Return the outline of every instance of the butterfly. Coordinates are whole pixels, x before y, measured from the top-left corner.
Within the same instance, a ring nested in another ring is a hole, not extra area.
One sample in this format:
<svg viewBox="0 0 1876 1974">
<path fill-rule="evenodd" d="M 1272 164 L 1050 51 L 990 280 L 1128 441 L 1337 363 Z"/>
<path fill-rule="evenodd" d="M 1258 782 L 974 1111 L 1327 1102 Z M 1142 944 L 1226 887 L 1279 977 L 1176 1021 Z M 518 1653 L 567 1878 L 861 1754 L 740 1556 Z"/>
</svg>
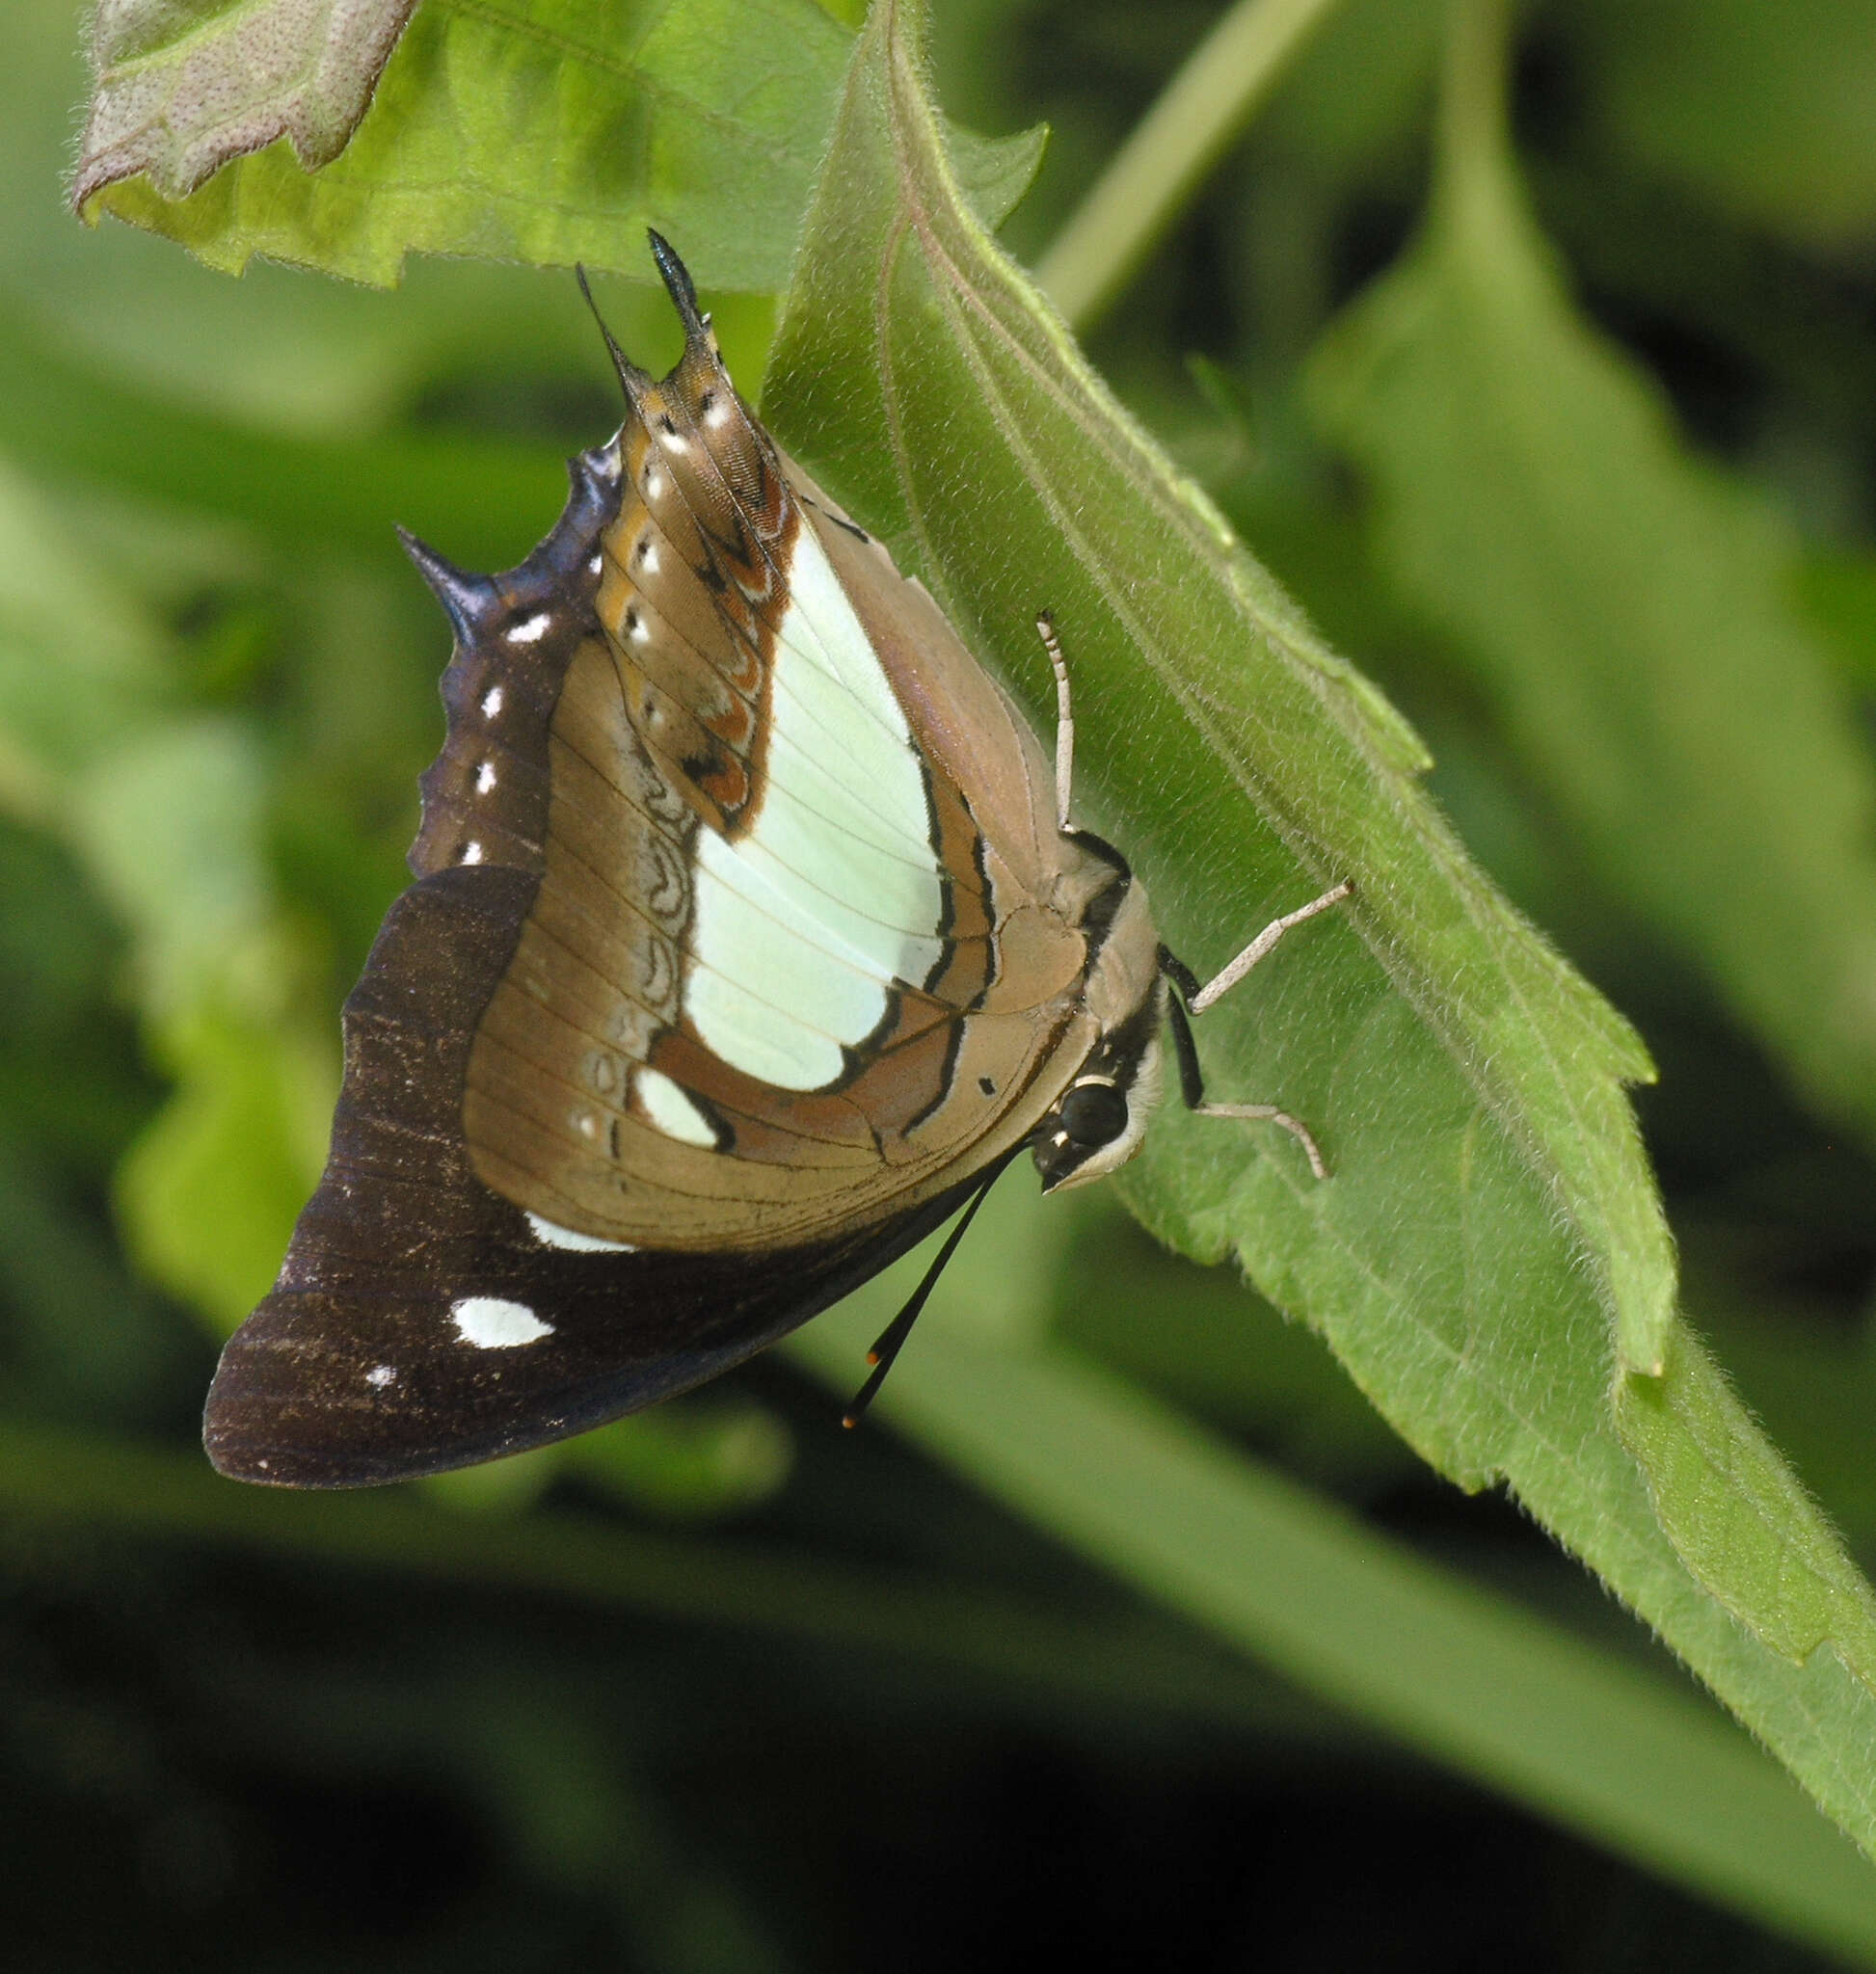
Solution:
<svg viewBox="0 0 1876 1974">
<path fill-rule="evenodd" d="M 1300 923 L 1350 894 L 1344 882 L 1274 921 L 1205 987 L 1160 944 L 1142 886 L 1115 848 L 1070 819 L 1074 729 L 1066 665 L 1047 614 L 1037 622 L 1059 688 L 1054 765 L 1013 702 L 973 657 L 926 591 L 777 447 L 735 389 L 680 257 L 654 232 L 651 249 L 686 334 L 681 360 L 657 381 L 608 342 L 630 411 L 615 438 L 571 462 L 572 495 L 555 529 L 517 570 L 477 577 L 404 537 L 453 626 L 444 749 L 425 774 L 412 885 L 392 905 L 344 1013 L 344 1075 L 324 1178 L 298 1221 L 277 1284 L 228 1344 L 205 1405 L 205 1448 L 225 1475 L 298 1487 L 371 1484 L 473 1463 L 567 1436 L 701 1383 L 776 1341 L 962 1213 L 946 1255 L 998 1173 L 1028 1150 L 1048 1190 L 1092 1181 L 1134 1156 L 1161 1089 L 1166 1032 L 1191 1108 L 1282 1126 L 1323 1177 L 1311 1133 L 1273 1105 L 1207 1105 L 1190 1024 Z M 936 1275 L 935 1268 L 877 1348 L 870 1399 Z"/>
</svg>

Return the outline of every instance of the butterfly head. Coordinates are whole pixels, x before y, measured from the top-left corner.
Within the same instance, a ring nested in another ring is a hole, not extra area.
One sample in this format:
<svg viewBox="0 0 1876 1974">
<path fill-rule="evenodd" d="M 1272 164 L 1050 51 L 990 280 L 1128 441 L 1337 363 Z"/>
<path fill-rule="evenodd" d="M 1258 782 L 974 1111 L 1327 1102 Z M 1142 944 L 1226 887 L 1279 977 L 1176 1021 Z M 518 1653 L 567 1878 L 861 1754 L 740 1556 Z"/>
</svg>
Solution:
<svg viewBox="0 0 1876 1974">
<path fill-rule="evenodd" d="M 1163 989 L 1157 983 L 1136 1018 L 1105 1035 L 1034 1134 L 1032 1155 L 1046 1193 L 1085 1183 L 1112 1172 L 1136 1155 L 1161 1093 L 1163 1065 L 1159 1033 Z"/>
</svg>

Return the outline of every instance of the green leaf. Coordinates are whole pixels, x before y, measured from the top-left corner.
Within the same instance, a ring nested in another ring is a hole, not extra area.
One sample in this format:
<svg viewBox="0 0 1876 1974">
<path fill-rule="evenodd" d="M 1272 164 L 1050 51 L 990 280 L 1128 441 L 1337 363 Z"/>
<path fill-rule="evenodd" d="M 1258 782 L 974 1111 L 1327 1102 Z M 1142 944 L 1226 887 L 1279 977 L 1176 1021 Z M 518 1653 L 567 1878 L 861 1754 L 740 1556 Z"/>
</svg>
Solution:
<svg viewBox="0 0 1876 1974">
<path fill-rule="evenodd" d="M 1876 1667 L 1876 1609 L 1861 1577 L 1836 1544 L 1792 1539 L 1814 1529 L 1817 1517 L 1799 1483 L 1755 1428 L 1715 1365 L 1694 1338 L 1678 1337 L 1663 1379 L 1625 1378 L 1615 1395 L 1619 1427 L 1648 1475 L 1654 1507 L 1676 1548 L 1700 1580 L 1757 1637 L 1801 1667 L 1824 1646 L 1835 1645 L 1858 1667 Z"/>
<path fill-rule="evenodd" d="M 948 132 L 954 171 L 964 199 L 988 227 L 999 227 L 1029 191 L 1043 161 L 1048 138 L 1047 127 L 1038 125 L 1005 138 L 985 138 L 961 126 L 951 125 Z"/>
<path fill-rule="evenodd" d="M 1033 1521 L 1317 1696 L 1532 1809 L 1713 1899 L 1814 1944 L 1876 1966 L 1876 1877 L 1769 1760 L 1683 1687 L 1433 1564 L 1057 1344 L 1019 1344 L 971 1319 L 981 1299 L 1001 1297 L 1009 1265 L 1061 1212 L 1011 1179 L 991 1202 L 1000 1222 L 967 1243 L 876 1402 L 879 1413 Z M 791 1340 L 790 1350 L 844 1397 L 863 1368 L 862 1350 L 917 1276 L 919 1254 Z"/>
<path fill-rule="evenodd" d="M 164 96 L 174 138 L 155 150 L 114 141 L 81 165 L 77 192 L 88 217 L 105 211 L 180 241 L 210 265 L 236 272 L 255 253 L 383 285 L 396 281 L 407 251 L 640 270 L 648 222 L 676 237 L 700 282 L 728 289 L 773 290 L 781 285 L 851 40 L 815 0 L 683 0 L 650 11 L 630 0 L 597 8 L 571 0 L 492 0 L 469 8 L 434 0 L 419 10 L 383 69 L 367 113 L 343 144 L 346 90 L 337 89 L 303 129 L 300 80 L 310 65 L 302 50 L 281 57 L 279 92 L 262 102 L 250 96 L 243 44 L 252 8 L 199 0 L 216 34 L 172 7 L 157 8 L 132 70 L 103 78 L 89 150 L 112 138 L 147 95 Z M 302 140 L 298 158 L 287 137 L 213 171 L 216 150 L 249 149 L 269 120 Z M 231 93 L 241 120 L 218 137 L 208 135 Z M 399 10 L 381 0 L 380 27 Z"/>
<path fill-rule="evenodd" d="M 391 560 L 397 556 L 392 522 L 420 517 L 427 532 L 448 536 L 452 554 L 491 567 L 512 563 L 527 547 L 528 516 L 549 511 L 565 495 L 565 462 L 547 446 L 470 438 L 395 435 L 375 440 L 294 438 L 178 404 L 159 393 L 137 388 L 51 351 L 0 307 L 0 448 L 50 483 L 89 486 L 237 520 L 291 552 L 333 546 Z M 0 559 L 11 553 L 0 534 Z"/>
<path fill-rule="evenodd" d="M 0 1127 L 0 1291 L 8 1308 L 9 1408 L 47 1402 L 91 1417 L 113 1411 L 121 1418 L 154 1411 L 174 1388 L 169 1376 L 174 1363 L 167 1330 L 152 1320 L 147 1299 L 128 1284 L 121 1261 L 94 1218 L 61 1195 L 31 1142 Z"/>
<path fill-rule="evenodd" d="M 1478 126 L 1448 135 L 1434 219 L 1416 250 L 1344 320 L 1318 359 L 1318 401 L 1334 435 L 1359 462 L 1374 493 L 1379 557 L 1408 602 L 1448 633 L 1534 773 L 1573 823 L 1601 881 L 1711 976 L 1734 1012 L 1781 1055 L 1823 1111 L 1876 1136 L 1876 777 L 1848 695 L 1797 602 L 1795 537 L 1747 491 L 1686 454 L 1654 389 L 1577 317 L 1525 209 L 1487 91 Z"/>
<path fill-rule="evenodd" d="M 238 977 L 253 977 L 267 968 L 263 948 L 271 936 L 272 885 L 262 856 L 263 768 L 255 734 L 239 719 L 212 716 L 153 721 L 124 745 L 94 760 L 72 786 L 70 830 L 100 890 L 134 935 L 141 999 L 147 1008 L 164 1015 Z"/>
<path fill-rule="evenodd" d="M 209 1318 L 220 1335 L 229 1334 L 272 1284 L 295 1219 L 319 1174 L 325 1131 L 337 1091 L 336 1050 L 309 1035 L 297 1035 L 201 1008 L 171 1024 L 157 1052 L 178 1085 L 167 1105 L 127 1154 L 116 1177 L 117 1205 L 128 1246 L 144 1273 Z"/>
<path fill-rule="evenodd" d="M 104 752 L 126 741 L 163 702 L 165 681 L 160 662 L 165 641 L 152 616 L 98 555 L 88 553 L 8 461 L 0 458 L 0 804 L 28 819 L 48 823 L 63 819 L 72 778 Z"/>
<path fill-rule="evenodd" d="M 1796 595 L 1809 622 L 1823 633 L 1841 685 L 1865 698 L 1876 690 L 1876 557 L 1866 551 L 1814 547 L 1806 555 L 1796 574 Z"/>
<path fill-rule="evenodd" d="M 789 1429 L 771 1413 L 753 1403 L 714 1397 L 669 1403 L 614 1422 L 567 1445 L 566 1468 L 594 1487 L 636 1508 L 675 1519 L 700 1519 L 745 1510 L 775 1495 L 787 1479 L 793 1454 Z"/>
<path fill-rule="evenodd" d="M 1861 247 L 1876 223 L 1876 5 L 1868 0 L 1595 0 L 1584 11 L 1592 80 L 1585 98 L 1608 142 L 1661 175 L 1677 181 L 1747 223 L 1769 227 L 1809 247 L 1834 249 Z"/>
<path fill-rule="evenodd" d="M 404 28 L 416 0 L 99 0 L 91 36 L 96 84 L 82 143 L 72 199 L 81 209 L 98 190 L 140 173 L 167 200 L 185 199 L 226 163 L 284 138 L 308 171 L 336 157 L 365 111 L 385 63 Z"/>
<path fill-rule="evenodd" d="M 1058 1337 L 1209 1423 L 1241 1431 L 1289 1472 L 1366 1494 L 1404 1482 L 1420 1466 L 1414 1455 L 1349 1380 L 1318 1334 L 1287 1320 L 1249 1292 L 1237 1271 L 1194 1266 L 1153 1242 L 1108 1188 L 1090 1187 L 1051 1204 L 1048 1218 L 1067 1227 L 1068 1252 L 1052 1290 Z"/>
<path fill-rule="evenodd" d="M 889 11 L 857 65 L 764 395 L 778 428 L 937 588 L 954 616 L 1041 711 L 1047 669 L 1031 627 L 1045 602 L 1064 631 L 1088 757 L 1128 848 L 1148 875 L 1173 944 L 1203 974 L 1268 918 L 1347 874 L 1359 888 L 1350 908 L 1313 926 L 1209 1025 L 1221 1087 L 1280 1098 L 1336 1137 L 1334 1187 L 1300 1185 L 1279 1147 L 1246 1163 L 1213 1126 L 1168 1127 L 1141 1198 L 1180 1205 L 1190 1240 L 1216 1258 L 1239 1240 L 1238 1218 L 1288 1223 L 1290 1239 L 1249 1235 L 1255 1273 L 1280 1284 L 1328 1229 L 1359 1228 L 1377 1209 L 1356 1151 L 1390 1107 L 1364 1080 L 1393 1080 L 1386 1029 L 1399 1023 L 1441 1062 L 1434 1111 L 1413 1122 L 1440 1136 L 1449 1195 L 1471 1163 L 1465 1134 L 1485 1129 L 1523 1147 L 1531 1175 L 1581 1224 L 1609 1306 L 1643 1345 L 1655 1338 L 1672 1292 L 1671 1257 L 1619 1080 L 1647 1074 L 1647 1059 L 1628 1028 L 1492 894 L 1414 787 L 1420 745 L 1375 691 L 1328 653 L 1193 489 L 1180 482 L 1085 368 L 1046 308 L 957 203 L 911 56 Z"/>
<path fill-rule="evenodd" d="M 1847 1329 L 1782 1299 L 1767 1305 L 1727 1258 L 1719 1264 L 1724 1273 L 1706 1267 L 1692 1298 L 1710 1326 L 1715 1344 L 1777 1443 L 1784 1449 L 1861 1555 L 1876 1537 L 1876 1466 L 1869 1457 L 1869 1420 L 1876 1415 L 1876 1357 L 1867 1329 Z"/>
<path fill-rule="evenodd" d="M 309 1017 L 296 1004 L 308 961 L 280 913 L 265 860 L 262 766 L 253 734 L 235 719 L 162 721 L 94 767 L 73 794 L 72 833 L 95 883 L 131 929 L 146 1042 L 177 1087 L 120 1165 L 115 1193 L 127 1242 L 144 1271 L 228 1333 L 271 1284 L 295 1218 L 318 1176 L 337 1080 L 337 1040 L 325 1017 Z"/>
<path fill-rule="evenodd" d="M 1201 1026 L 1200 1045 L 1216 1093 L 1282 1102 L 1319 1131 L 1335 1177 L 1315 1185 L 1285 1138 L 1173 1113 L 1157 1126 L 1126 1189 L 1149 1226 L 1189 1255 L 1238 1260 L 1270 1300 L 1320 1327 L 1364 1392 L 1422 1454 L 1469 1487 L 1504 1479 L 1526 1507 L 1634 1607 L 1866 1845 L 1876 1840 L 1876 1700 L 1832 1650 L 1797 1667 L 1704 1589 L 1665 1531 L 1609 1401 L 1621 1363 L 1678 1362 L 1670 1249 L 1620 1083 L 1648 1070 L 1633 1035 L 1496 895 L 1439 824 L 1413 780 L 1418 745 L 1376 695 L 1320 646 L 1295 609 L 1105 392 L 1032 286 L 999 253 L 957 197 L 922 79 L 914 12 L 880 6 L 858 51 L 780 331 L 764 404 L 781 437 L 937 591 L 965 634 L 1041 718 L 1050 703 L 1048 669 L 1031 629 L 1038 606 L 1054 607 L 1077 690 L 1082 813 L 1136 860 L 1169 942 L 1203 974 L 1269 917 L 1345 874 L 1359 886 L 1351 907 L 1303 930 Z M 1834 1558 L 1831 1533 L 1800 1507 L 1786 1532 L 1795 1552 Z M 938 1402 L 953 1446 L 961 1396 Z M 1112 1535 L 1077 1535 L 1112 1562 Z M 1856 1631 L 1836 1608 L 1837 1641 Z"/>
<path fill-rule="evenodd" d="M 92 887 L 130 934 L 132 985 L 148 1046 L 177 1085 L 118 1169 L 120 1216 L 140 1265 L 150 1277 L 230 1330 L 271 1281 L 296 1214 L 318 1173 L 336 1080 L 336 1038 L 293 1004 L 308 962 L 281 915 L 266 857 L 266 761 L 252 719 L 179 710 L 162 662 L 168 643 L 146 600 L 9 474 L 0 474 L 0 798 L 68 843 Z"/>
</svg>

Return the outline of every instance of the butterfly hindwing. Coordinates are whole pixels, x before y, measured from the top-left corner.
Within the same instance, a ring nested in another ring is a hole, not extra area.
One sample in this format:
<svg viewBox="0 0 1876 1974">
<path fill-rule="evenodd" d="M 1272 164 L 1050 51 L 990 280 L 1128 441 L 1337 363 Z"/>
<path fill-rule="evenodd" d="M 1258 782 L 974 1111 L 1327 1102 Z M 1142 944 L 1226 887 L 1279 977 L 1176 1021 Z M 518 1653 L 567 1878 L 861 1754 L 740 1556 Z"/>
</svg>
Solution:
<svg viewBox="0 0 1876 1974">
<path fill-rule="evenodd" d="M 300 1218 L 280 1281 L 227 1348 L 206 1408 L 205 1444 L 219 1469 L 238 1479 L 308 1487 L 367 1484 L 470 1463 L 559 1438 L 700 1383 L 785 1334 L 918 1240 L 954 1203 L 943 1196 L 883 1224 L 799 1249 L 714 1256 L 611 1250 L 525 1214 L 482 1184 L 470 1167 L 460 1123 L 462 1082 L 474 1024 L 509 954 L 529 881 L 523 872 L 457 867 L 427 875 L 394 905 L 346 1013 L 346 1073 L 326 1176 Z"/>
</svg>

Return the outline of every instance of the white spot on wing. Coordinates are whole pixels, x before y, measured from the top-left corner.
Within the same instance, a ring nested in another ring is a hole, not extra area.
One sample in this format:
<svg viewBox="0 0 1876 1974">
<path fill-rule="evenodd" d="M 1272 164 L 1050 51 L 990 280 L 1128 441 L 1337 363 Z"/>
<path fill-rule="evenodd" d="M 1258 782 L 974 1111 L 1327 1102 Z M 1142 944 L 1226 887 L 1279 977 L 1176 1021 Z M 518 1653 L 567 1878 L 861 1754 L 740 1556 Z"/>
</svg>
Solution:
<svg viewBox="0 0 1876 1974">
<path fill-rule="evenodd" d="M 713 1150 L 717 1142 L 716 1132 L 686 1092 L 671 1079 L 649 1067 L 641 1067 L 634 1073 L 634 1091 L 654 1126 L 664 1134 L 683 1142 Z"/>
<path fill-rule="evenodd" d="M 630 1244 L 591 1236 L 564 1227 L 529 1211 L 526 1217 L 535 1236 L 544 1244 L 569 1252 L 603 1252 L 630 1253 L 638 1250 Z"/>
<path fill-rule="evenodd" d="M 704 423 L 713 429 L 719 428 L 729 422 L 733 414 L 729 404 L 719 398 L 705 414 Z"/>
<path fill-rule="evenodd" d="M 551 624 L 551 615 L 547 612 L 538 612 L 509 628 L 505 634 L 508 641 L 517 644 L 530 644 L 538 641 L 547 633 Z"/>
<path fill-rule="evenodd" d="M 467 866 L 479 865 L 483 860 L 483 848 L 479 841 L 471 840 L 463 849 L 460 860 L 461 864 Z"/>
<path fill-rule="evenodd" d="M 493 762 L 484 760 L 478 766 L 475 778 L 475 789 L 478 794 L 487 794 L 496 786 L 496 773 Z"/>
<path fill-rule="evenodd" d="M 596 553 L 589 559 L 588 568 L 591 574 L 598 574 L 602 573 L 603 562 L 603 556 L 600 553 Z"/>
<path fill-rule="evenodd" d="M 397 1374 L 394 1368 L 388 1364 L 378 1364 L 365 1374 L 365 1383 L 377 1389 L 384 1389 L 396 1381 Z"/>
<path fill-rule="evenodd" d="M 661 474 L 655 466 L 646 470 L 644 482 L 644 495 L 648 501 L 657 499 L 662 492 L 663 479 Z"/>
<path fill-rule="evenodd" d="M 490 687 L 483 696 L 480 702 L 480 709 L 486 719 L 493 720 L 499 714 L 503 707 L 505 695 L 503 686 L 497 683 Z"/>
<path fill-rule="evenodd" d="M 552 1334 L 553 1326 L 542 1320 L 528 1305 L 504 1298 L 490 1296 L 467 1296 L 452 1303 L 449 1314 L 463 1342 L 486 1349 L 508 1348 L 531 1344 Z"/>
</svg>

